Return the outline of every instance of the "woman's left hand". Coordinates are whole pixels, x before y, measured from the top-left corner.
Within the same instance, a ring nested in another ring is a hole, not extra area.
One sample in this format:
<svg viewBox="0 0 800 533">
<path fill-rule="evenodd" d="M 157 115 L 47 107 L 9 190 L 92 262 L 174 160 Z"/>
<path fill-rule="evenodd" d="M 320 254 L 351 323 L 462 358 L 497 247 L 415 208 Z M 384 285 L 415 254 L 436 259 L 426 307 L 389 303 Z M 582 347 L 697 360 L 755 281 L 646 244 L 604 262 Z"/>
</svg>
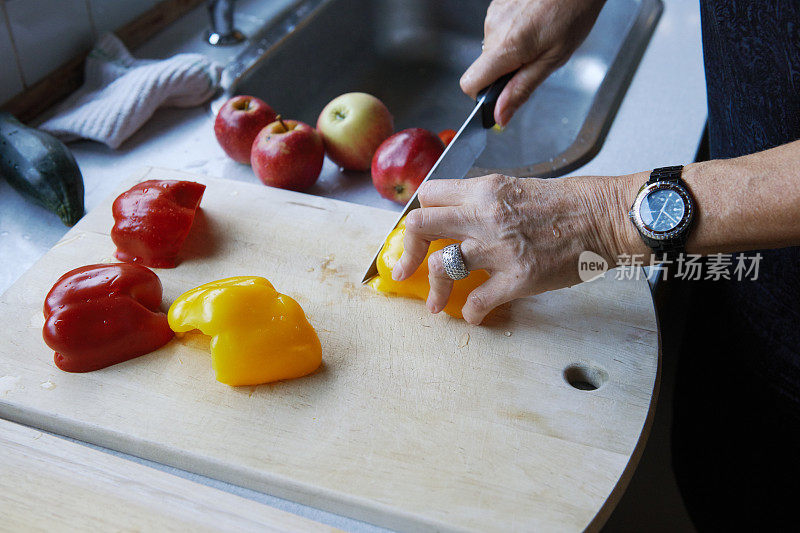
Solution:
<svg viewBox="0 0 800 533">
<path fill-rule="evenodd" d="M 646 180 L 646 174 L 617 177 L 578 177 L 551 179 L 517 178 L 495 175 L 463 180 L 437 180 L 424 183 L 419 191 L 420 208 L 407 215 L 403 255 L 393 269 L 392 277 L 399 282 L 414 273 L 424 259 L 432 240 L 443 238 L 460 239 L 463 259 L 468 270 L 485 269 L 491 277 L 470 294 L 463 310 L 465 321 L 478 325 L 489 311 L 501 304 L 514 299 L 579 283 L 578 258 L 582 251 L 592 251 L 604 257 L 613 268 L 619 254 L 629 248 L 631 231 L 628 227 L 626 203 L 631 200 L 631 187 Z M 427 308 L 437 314 L 444 308 L 449 298 L 453 282 L 443 269 L 441 250 L 432 254 L 428 260 L 430 283 Z"/>
</svg>

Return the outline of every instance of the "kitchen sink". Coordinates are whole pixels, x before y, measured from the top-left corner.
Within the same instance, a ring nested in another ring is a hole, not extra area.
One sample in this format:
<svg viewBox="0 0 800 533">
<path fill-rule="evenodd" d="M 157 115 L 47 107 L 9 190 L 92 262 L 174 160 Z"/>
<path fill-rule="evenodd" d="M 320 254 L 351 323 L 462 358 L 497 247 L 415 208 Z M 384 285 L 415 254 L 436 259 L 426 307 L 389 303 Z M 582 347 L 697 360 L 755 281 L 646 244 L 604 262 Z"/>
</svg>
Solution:
<svg viewBox="0 0 800 533">
<path fill-rule="evenodd" d="M 478 0 L 300 0 L 251 38 L 251 44 L 224 69 L 222 83 L 224 94 L 218 103 L 234 94 L 251 94 L 262 98 L 285 117 L 315 124 L 319 112 L 333 98 L 345 92 L 362 91 L 377 95 L 394 114 L 396 131 L 415 126 L 437 131 L 447 128 L 458 129 L 474 103 L 459 90 L 459 77 L 480 53 L 483 21 L 489 1 Z M 469 175 L 497 172 L 517 176 L 550 177 L 565 174 L 585 164 L 599 151 L 662 11 L 662 0 L 608 0 L 593 30 L 571 59 L 544 82 L 503 132 L 490 131 L 487 148 Z M 321 181 L 331 182 L 339 173 L 353 177 L 326 163 Z M 368 181 L 351 179 L 348 187 L 372 187 Z"/>
</svg>

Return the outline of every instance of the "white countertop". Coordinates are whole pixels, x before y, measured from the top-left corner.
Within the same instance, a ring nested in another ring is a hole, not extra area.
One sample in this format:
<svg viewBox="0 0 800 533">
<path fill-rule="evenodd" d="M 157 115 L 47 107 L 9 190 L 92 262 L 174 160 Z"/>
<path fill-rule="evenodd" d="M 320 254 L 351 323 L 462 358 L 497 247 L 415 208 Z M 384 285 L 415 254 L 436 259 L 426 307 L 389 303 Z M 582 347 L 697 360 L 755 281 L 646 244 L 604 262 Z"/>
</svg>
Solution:
<svg viewBox="0 0 800 533">
<path fill-rule="evenodd" d="M 704 126 L 707 114 L 698 4 L 696 0 L 665 0 L 665 10 L 622 103 L 602 149 L 592 161 L 572 174 L 601 175 L 622 174 L 693 161 Z M 84 176 L 87 212 L 95 206 L 138 168 L 146 165 L 166 167 L 231 179 L 259 183 L 250 168 L 229 160 L 217 144 L 213 131 L 213 115 L 208 106 L 189 109 L 163 109 L 116 152 L 97 143 L 82 141 L 70 145 Z M 66 233 L 67 229 L 55 216 L 25 201 L 4 182 L 0 182 L 0 294 Z M 134 52 L 137 57 L 161 58 L 182 52 L 202 52 L 224 63 L 234 56 L 242 47 L 213 49 L 200 40 L 206 21 L 205 8 L 201 6 Z M 134 458 L 138 461 L 347 530 L 384 531 L 370 525 L 171 468 Z M 292 0 L 259 1 L 241 0 L 237 3 L 236 25 L 246 33 L 291 4 Z M 380 207 L 399 210 L 400 206 L 374 195 L 360 202 Z M 320 183 L 314 191 L 340 198 L 335 184 Z"/>
</svg>

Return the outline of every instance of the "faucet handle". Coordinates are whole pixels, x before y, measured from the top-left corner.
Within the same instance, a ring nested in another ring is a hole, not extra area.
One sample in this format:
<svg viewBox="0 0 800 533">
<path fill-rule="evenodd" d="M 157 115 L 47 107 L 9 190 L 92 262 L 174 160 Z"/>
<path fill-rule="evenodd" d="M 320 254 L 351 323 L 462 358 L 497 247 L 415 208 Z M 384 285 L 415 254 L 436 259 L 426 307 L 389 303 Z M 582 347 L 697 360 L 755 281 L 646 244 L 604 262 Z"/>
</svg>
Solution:
<svg viewBox="0 0 800 533">
<path fill-rule="evenodd" d="M 234 28 L 233 18 L 235 0 L 208 0 L 207 7 L 210 19 L 210 29 L 206 35 L 206 41 L 213 46 L 224 46 L 237 44 L 245 40 L 245 36 L 238 30 Z"/>
</svg>

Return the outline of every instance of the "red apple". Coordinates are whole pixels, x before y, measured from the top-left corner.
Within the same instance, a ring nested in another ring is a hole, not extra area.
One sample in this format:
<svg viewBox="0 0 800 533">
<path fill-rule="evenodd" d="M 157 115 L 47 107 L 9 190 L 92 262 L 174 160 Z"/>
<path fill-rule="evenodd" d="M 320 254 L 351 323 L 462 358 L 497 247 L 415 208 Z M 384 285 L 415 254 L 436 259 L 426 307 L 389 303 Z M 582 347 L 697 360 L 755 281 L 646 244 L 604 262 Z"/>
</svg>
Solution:
<svg viewBox="0 0 800 533">
<path fill-rule="evenodd" d="M 309 188 L 317 181 L 324 162 L 324 145 L 321 137 L 315 129 L 304 123 L 293 120 L 281 120 L 279 116 L 277 121 L 270 123 L 259 132 L 252 144 L 251 155 L 251 164 L 255 173 L 264 184 L 275 187 L 300 191 Z"/>
<path fill-rule="evenodd" d="M 404 130 L 393 135 L 383 142 L 374 155 L 371 166 L 372 179 L 377 190 L 383 197 L 402 204 L 406 203 L 412 196 L 442 153 L 445 147 L 441 139 L 435 134 L 427 130 L 419 128 L 413 128 Z"/>
<path fill-rule="evenodd" d="M 227 100 L 220 109 L 215 119 L 214 130 L 217 140 L 227 155 L 236 161 L 245 164 L 249 164 L 251 147 L 256 136 L 265 126 L 276 120 L 276 115 L 273 109 L 261 99 L 252 96 L 240 95 Z"/>
<path fill-rule="evenodd" d="M 364 93 L 347 93 L 336 98 L 327 104 L 319 116 L 316 127 L 322 135 L 328 157 L 339 166 L 349 170 L 365 171 L 369 169 L 373 155 L 380 144 L 394 131 L 393 118 L 386 106 L 377 97 Z"/>
</svg>

